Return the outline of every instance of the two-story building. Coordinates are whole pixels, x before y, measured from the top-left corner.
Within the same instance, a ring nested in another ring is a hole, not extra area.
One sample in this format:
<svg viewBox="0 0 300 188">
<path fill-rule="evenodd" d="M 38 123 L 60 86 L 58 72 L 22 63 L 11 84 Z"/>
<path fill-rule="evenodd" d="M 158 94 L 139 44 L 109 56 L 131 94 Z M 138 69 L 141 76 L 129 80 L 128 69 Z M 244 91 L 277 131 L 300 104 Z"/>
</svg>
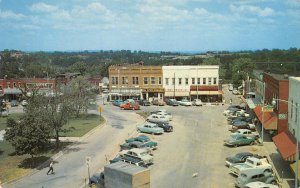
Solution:
<svg viewBox="0 0 300 188">
<path fill-rule="evenodd" d="M 108 71 L 109 73 L 109 82 L 110 98 L 111 100 L 118 99 L 138 98 L 151 100 L 155 98 L 163 99 L 164 93 L 162 77 L 162 66 L 144 66 L 140 64 L 133 64 L 131 65 L 116 65 L 110 66 Z"/>
<path fill-rule="evenodd" d="M 189 65 L 185 66 L 162 66 L 163 74 L 163 87 L 165 90 L 165 98 L 174 98 L 179 99 L 186 98 L 191 100 L 197 98 L 201 99 L 204 102 L 213 102 L 222 101 L 222 96 L 223 92 L 219 88 L 219 65 Z"/>
</svg>

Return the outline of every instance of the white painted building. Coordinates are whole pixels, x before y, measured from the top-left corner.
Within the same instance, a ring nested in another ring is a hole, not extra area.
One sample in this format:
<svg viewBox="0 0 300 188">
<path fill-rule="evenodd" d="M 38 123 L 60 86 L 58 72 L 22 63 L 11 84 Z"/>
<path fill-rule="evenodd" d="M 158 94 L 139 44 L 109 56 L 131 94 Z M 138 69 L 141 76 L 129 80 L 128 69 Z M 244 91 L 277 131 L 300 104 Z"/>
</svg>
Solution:
<svg viewBox="0 0 300 188">
<path fill-rule="evenodd" d="M 168 98 L 178 98 L 176 99 L 186 98 L 190 99 L 197 98 L 197 96 L 206 102 L 218 101 L 222 100 L 222 91 L 219 91 L 219 65 L 186 65 L 184 66 L 162 66 L 163 76 L 163 87 L 165 90 L 165 97 Z"/>
<path fill-rule="evenodd" d="M 289 95 L 288 114 L 288 123 L 289 131 L 295 136 L 297 133 L 297 128 L 299 129 L 298 132 L 298 140 L 300 140 L 300 123 L 299 125 L 300 119 L 300 77 L 289 77 Z M 298 106 L 298 108 L 295 107 Z"/>
</svg>

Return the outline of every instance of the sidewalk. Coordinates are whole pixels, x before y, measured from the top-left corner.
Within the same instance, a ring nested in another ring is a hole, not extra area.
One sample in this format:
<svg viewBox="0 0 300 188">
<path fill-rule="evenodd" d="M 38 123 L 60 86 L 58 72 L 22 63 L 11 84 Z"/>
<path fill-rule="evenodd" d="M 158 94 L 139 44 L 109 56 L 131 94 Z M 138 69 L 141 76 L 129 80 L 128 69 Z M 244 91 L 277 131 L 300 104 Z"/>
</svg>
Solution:
<svg viewBox="0 0 300 188">
<path fill-rule="evenodd" d="M 263 146 L 268 154 L 270 155 L 268 156 L 273 166 L 274 171 L 276 174 L 278 178 L 280 184 L 282 188 L 290 188 L 294 187 L 294 181 L 295 183 L 294 175 L 290 168 L 289 169 L 289 164 L 281 157 L 280 153 L 278 153 L 277 149 L 274 143 L 272 142 L 264 142 L 264 144 Z"/>
</svg>

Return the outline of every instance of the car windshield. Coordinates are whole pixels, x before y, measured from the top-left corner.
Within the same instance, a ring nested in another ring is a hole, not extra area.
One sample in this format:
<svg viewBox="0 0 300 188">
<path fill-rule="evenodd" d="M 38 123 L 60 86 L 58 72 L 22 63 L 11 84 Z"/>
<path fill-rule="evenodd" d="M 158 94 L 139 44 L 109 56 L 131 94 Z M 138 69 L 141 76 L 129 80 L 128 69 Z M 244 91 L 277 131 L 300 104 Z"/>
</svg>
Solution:
<svg viewBox="0 0 300 188">
<path fill-rule="evenodd" d="M 182 102 L 190 102 L 186 99 L 183 99 Z"/>
<path fill-rule="evenodd" d="M 143 152 L 139 154 L 142 156 L 148 155 L 148 152 Z"/>
</svg>

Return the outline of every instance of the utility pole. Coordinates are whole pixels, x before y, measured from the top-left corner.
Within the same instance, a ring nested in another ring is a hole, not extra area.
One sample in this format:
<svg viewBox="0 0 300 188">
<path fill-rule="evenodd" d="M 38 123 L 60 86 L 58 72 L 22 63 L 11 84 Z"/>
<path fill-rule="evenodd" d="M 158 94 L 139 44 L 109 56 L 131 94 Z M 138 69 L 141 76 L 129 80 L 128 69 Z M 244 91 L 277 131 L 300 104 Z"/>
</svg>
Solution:
<svg viewBox="0 0 300 188">
<path fill-rule="evenodd" d="M 175 71 L 174 73 L 174 79 L 173 77 L 174 81 L 174 94 L 173 98 L 175 99 Z"/>
</svg>

